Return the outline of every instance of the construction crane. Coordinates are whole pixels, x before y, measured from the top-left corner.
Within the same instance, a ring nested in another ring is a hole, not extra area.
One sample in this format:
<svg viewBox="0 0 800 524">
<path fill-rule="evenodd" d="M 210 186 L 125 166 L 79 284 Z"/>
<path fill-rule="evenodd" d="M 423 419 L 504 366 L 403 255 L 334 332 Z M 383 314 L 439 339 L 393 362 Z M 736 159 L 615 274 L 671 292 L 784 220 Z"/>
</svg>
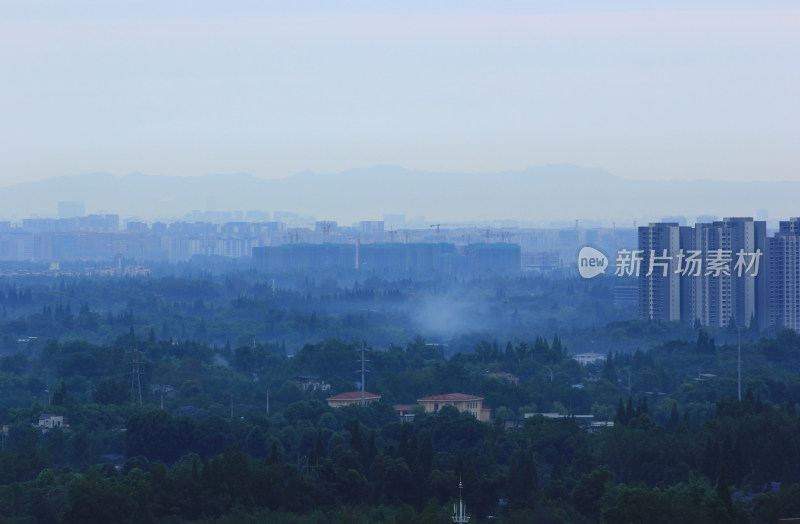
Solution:
<svg viewBox="0 0 800 524">
<path fill-rule="evenodd" d="M 323 238 L 323 243 L 327 243 L 328 241 L 329 234 L 332 226 L 332 222 L 330 221 L 322 221 L 318 223 L 318 224 L 322 226 Z"/>
<path fill-rule="evenodd" d="M 309 223 L 296 223 L 290 232 L 290 243 L 296 244 L 300 243 L 299 240 L 300 232 L 301 228 L 305 233 L 311 231 L 310 228 L 315 226 L 315 224 Z"/>
<path fill-rule="evenodd" d="M 431 224 L 430 226 L 431 228 L 434 227 L 436 228 L 437 242 L 438 243 L 440 243 L 440 228 L 442 224 Z"/>
<path fill-rule="evenodd" d="M 441 226 L 463 226 L 463 224 L 453 223 L 440 223 L 436 224 L 431 224 L 430 226 L 431 228 L 435 227 L 436 228 L 437 238 L 437 243 L 440 243 L 440 230 Z"/>
<path fill-rule="evenodd" d="M 299 227 L 294 227 L 292 231 L 291 229 L 289 232 L 290 243 L 293 244 L 298 244 L 299 242 Z"/>
</svg>

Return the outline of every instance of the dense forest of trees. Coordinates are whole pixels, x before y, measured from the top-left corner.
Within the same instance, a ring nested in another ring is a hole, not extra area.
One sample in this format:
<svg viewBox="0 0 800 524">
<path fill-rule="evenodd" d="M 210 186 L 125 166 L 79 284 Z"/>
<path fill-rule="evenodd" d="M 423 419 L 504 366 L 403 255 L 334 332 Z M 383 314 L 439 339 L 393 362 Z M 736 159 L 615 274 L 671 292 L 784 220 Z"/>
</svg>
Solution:
<svg viewBox="0 0 800 524">
<path fill-rule="evenodd" d="M 742 400 L 738 401 L 736 331 L 616 319 L 564 329 L 532 328 L 520 318 L 574 293 L 570 309 L 609 292 L 580 282 L 517 278 L 467 282 L 397 282 L 374 278 L 369 283 L 340 285 L 278 286 L 262 275 L 239 272 L 216 276 L 62 280 L 42 277 L 0 281 L 2 355 L 0 359 L 0 423 L 4 427 L 0 455 L 0 520 L 12 522 L 447 522 L 460 477 L 472 521 L 531 522 L 773 522 L 780 517 L 800 516 L 800 419 L 793 399 L 800 398 L 800 336 L 792 331 L 742 332 Z M 494 298 L 508 321 L 495 331 L 460 328 L 432 344 L 409 323 L 421 287 L 429 297 L 458 293 Z M 413 421 L 402 423 L 391 404 L 412 404 L 426 395 L 452 392 L 479 394 L 494 413 L 488 424 L 448 407 L 429 415 L 417 407 Z M 356 362 L 366 346 L 369 391 L 381 395 L 381 401 L 364 407 L 329 408 L 326 396 L 356 389 Z M 43 413 L 66 417 L 70 428 L 43 431 L 35 426 Z M 293 378 L 310 374 L 331 385 L 331 391 L 304 391 Z M 582 366 L 570 355 L 607 346 L 604 360 Z M 615 424 L 590 433 L 575 415 L 586 414 Z M 487 372 L 508 372 L 520 378 L 517 384 L 487 376 Z M 523 306 L 522 296 L 538 293 L 536 305 Z M 557 419 L 535 414 L 544 412 L 564 415 Z"/>
<path fill-rule="evenodd" d="M 158 271 L 150 278 L 20 275 L 0 277 L 0 350 L 6 353 L 25 352 L 28 338 L 88 341 L 94 343 L 112 343 L 121 331 L 133 325 L 136 335 L 146 338 L 152 328 L 158 340 L 185 339 L 221 346 L 227 342 L 236 346 L 255 342 L 285 344 L 290 354 L 308 342 L 318 342 L 330 338 L 363 338 L 378 346 L 401 343 L 420 335 L 431 341 L 445 344 L 448 353 L 467 352 L 483 339 L 527 340 L 531 333 L 559 333 L 568 343 L 582 351 L 629 351 L 657 340 L 675 339 L 677 326 L 626 326 L 635 313 L 634 308 L 614 306 L 611 280 L 552 279 L 542 276 L 514 276 L 488 275 L 465 278 L 436 275 L 403 276 L 335 270 L 315 274 L 291 273 L 267 275 L 251 270 L 212 272 L 199 265 L 188 264 Z M 618 321 L 624 324 L 615 330 L 602 330 L 602 326 Z M 689 326 L 680 336 L 691 336 Z"/>
</svg>

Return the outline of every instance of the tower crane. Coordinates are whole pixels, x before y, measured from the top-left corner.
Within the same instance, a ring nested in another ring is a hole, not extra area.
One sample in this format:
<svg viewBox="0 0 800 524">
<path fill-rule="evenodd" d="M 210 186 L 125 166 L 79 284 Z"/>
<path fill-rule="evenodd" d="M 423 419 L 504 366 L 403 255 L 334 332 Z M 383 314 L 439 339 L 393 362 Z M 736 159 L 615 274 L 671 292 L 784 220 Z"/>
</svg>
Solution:
<svg viewBox="0 0 800 524">
<path fill-rule="evenodd" d="M 431 228 L 435 227 L 436 228 L 437 238 L 437 243 L 440 243 L 440 230 L 441 226 L 463 226 L 463 224 L 453 223 L 439 223 L 435 224 L 431 224 L 430 226 Z"/>
</svg>

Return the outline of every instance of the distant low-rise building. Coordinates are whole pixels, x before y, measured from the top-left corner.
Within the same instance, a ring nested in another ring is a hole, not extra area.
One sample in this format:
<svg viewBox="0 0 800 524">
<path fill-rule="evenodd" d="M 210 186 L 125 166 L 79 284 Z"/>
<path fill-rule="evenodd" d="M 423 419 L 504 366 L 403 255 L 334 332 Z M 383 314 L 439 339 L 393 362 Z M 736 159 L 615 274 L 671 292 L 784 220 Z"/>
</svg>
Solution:
<svg viewBox="0 0 800 524">
<path fill-rule="evenodd" d="M 45 414 L 40 415 L 37 426 L 43 433 L 57 427 L 66 429 L 70 427 L 68 421 L 64 416 L 51 414 Z"/>
<path fill-rule="evenodd" d="M 579 427 L 590 433 L 600 430 L 600 429 L 614 426 L 614 421 L 595 421 L 594 416 L 590 414 L 580 415 L 568 415 L 560 413 L 550 412 L 544 412 L 542 413 L 525 413 L 523 417 L 526 419 L 536 416 L 540 416 L 549 419 L 561 419 L 570 418 L 576 421 Z"/>
<path fill-rule="evenodd" d="M 717 378 L 717 374 L 706 373 L 702 373 L 698 372 L 698 376 L 694 379 L 697 381 L 709 380 L 712 379 Z"/>
<path fill-rule="evenodd" d="M 402 422 L 409 422 L 414 420 L 415 416 L 413 409 L 417 406 L 413 404 L 397 404 L 392 406 L 397 413 Z"/>
<path fill-rule="evenodd" d="M 298 376 L 292 379 L 296 386 L 304 391 L 330 391 L 331 385 L 315 376 Z"/>
<path fill-rule="evenodd" d="M 593 421 L 585 428 L 588 432 L 593 433 L 604 428 L 614 428 L 614 421 Z"/>
<path fill-rule="evenodd" d="M 521 253 L 521 257 L 522 269 L 526 271 L 550 271 L 561 268 L 563 265 L 560 253 L 557 251 L 533 251 L 531 252 L 525 252 Z"/>
<path fill-rule="evenodd" d="M 571 356 L 580 364 L 585 365 L 592 363 L 604 361 L 606 359 L 606 355 L 601 354 L 597 353 L 582 353 Z"/>
<path fill-rule="evenodd" d="M 125 277 L 133 277 L 150 276 L 150 269 L 146 267 L 138 265 L 128 265 L 124 267 L 123 273 Z"/>
<path fill-rule="evenodd" d="M 359 390 L 352 392 L 346 392 L 330 397 L 326 399 L 329 406 L 333 408 L 336 408 L 354 404 L 357 405 L 361 404 L 362 394 Z M 380 401 L 381 396 L 368 392 L 364 392 L 364 402 L 367 404 Z"/>
<path fill-rule="evenodd" d="M 469 412 L 479 420 L 484 422 L 489 420 L 491 411 L 490 408 L 483 406 L 483 397 L 468 394 L 458 393 L 447 393 L 418 399 L 418 403 L 423 406 L 426 413 L 438 413 L 441 408 L 448 405 L 454 407 L 460 412 Z"/>
</svg>

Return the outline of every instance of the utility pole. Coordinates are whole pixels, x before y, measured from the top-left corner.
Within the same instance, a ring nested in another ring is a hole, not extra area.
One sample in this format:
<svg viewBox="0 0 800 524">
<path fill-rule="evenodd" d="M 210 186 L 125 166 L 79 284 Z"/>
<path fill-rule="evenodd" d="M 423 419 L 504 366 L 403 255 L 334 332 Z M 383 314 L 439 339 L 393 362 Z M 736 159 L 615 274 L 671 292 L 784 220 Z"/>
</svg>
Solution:
<svg viewBox="0 0 800 524">
<path fill-rule="evenodd" d="M 366 406 L 365 397 L 365 360 L 364 355 L 365 343 L 362 341 L 361 354 L 361 406 Z"/>
<path fill-rule="evenodd" d="M 629 367 L 628 372 L 628 384 L 629 396 L 631 396 L 631 371 Z"/>
<path fill-rule="evenodd" d="M 135 401 L 138 396 L 139 405 L 141 409 L 143 403 L 142 399 L 141 382 L 140 369 L 141 361 L 139 355 L 138 345 L 134 345 L 134 350 L 132 375 L 131 388 L 131 395 Z"/>
</svg>

